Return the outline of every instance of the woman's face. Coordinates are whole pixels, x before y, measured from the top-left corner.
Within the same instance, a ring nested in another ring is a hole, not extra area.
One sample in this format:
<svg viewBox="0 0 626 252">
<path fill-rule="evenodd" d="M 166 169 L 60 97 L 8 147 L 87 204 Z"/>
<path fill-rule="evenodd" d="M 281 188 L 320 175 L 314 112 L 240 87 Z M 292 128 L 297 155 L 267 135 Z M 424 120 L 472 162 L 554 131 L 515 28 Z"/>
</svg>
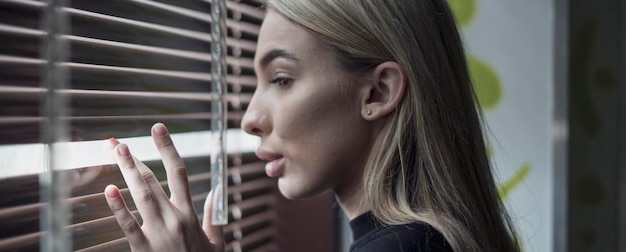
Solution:
<svg viewBox="0 0 626 252">
<path fill-rule="evenodd" d="M 260 31 L 258 45 L 254 63 L 258 81 L 258 85 L 247 111 L 242 121 L 242 126 L 247 133 L 259 136 L 263 142 L 256 152 L 258 157 L 267 161 L 266 172 L 270 177 L 278 177 L 278 185 L 281 192 L 288 198 L 307 198 L 331 189 L 337 191 L 352 191 L 361 179 L 361 172 L 369 152 L 371 139 L 371 128 L 362 115 L 361 99 L 362 95 L 357 83 L 350 85 L 354 80 L 347 77 L 339 68 L 331 50 L 313 35 L 276 12 L 269 10 Z"/>
</svg>

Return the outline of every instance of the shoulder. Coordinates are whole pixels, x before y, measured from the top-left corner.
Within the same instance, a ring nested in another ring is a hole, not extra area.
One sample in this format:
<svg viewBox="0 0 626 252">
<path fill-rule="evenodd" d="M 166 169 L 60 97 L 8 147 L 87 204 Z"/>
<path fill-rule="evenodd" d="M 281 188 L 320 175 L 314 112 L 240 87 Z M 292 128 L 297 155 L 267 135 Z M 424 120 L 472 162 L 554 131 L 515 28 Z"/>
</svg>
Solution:
<svg viewBox="0 0 626 252">
<path fill-rule="evenodd" d="M 402 251 L 406 252 L 410 251 L 437 252 L 452 252 L 452 249 L 443 236 L 437 231 L 429 225 L 421 222 L 416 222 L 404 225 L 396 225 L 376 228 L 363 237 L 355 241 L 350 248 L 350 252 L 388 251 Z"/>
</svg>

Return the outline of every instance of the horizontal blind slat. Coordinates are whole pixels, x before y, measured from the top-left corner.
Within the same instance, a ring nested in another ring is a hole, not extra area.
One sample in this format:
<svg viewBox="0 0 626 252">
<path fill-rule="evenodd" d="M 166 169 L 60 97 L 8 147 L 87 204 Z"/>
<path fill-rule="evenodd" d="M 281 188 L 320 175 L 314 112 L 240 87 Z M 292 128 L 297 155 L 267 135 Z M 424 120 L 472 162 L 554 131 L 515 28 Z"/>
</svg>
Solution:
<svg viewBox="0 0 626 252">
<path fill-rule="evenodd" d="M 262 229 L 255 232 L 247 235 L 240 240 L 236 240 L 227 245 L 227 250 L 238 251 L 246 251 L 250 249 L 254 246 L 260 246 L 270 242 L 276 233 L 276 227 L 268 227 L 263 229 Z"/>
<path fill-rule="evenodd" d="M 226 6 L 231 10 L 235 11 L 240 12 L 245 15 L 252 17 L 257 20 L 258 20 L 259 24 L 263 19 L 265 15 L 263 10 L 261 8 L 248 5 L 240 3 L 233 1 L 226 1 Z"/>
<path fill-rule="evenodd" d="M 117 48 L 130 49 L 147 52 L 164 54 L 195 59 L 205 61 L 210 61 L 210 54 L 206 53 L 195 52 L 159 47 L 140 45 L 136 44 L 119 42 L 115 41 L 91 38 L 73 35 L 63 35 L 64 38 L 71 42 L 85 43 L 92 45 L 102 45 Z M 0 24 L 0 33 L 40 38 L 45 35 L 45 32 L 39 30 L 4 24 Z M 254 51 L 256 48 L 256 43 L 252 41 L 229 37 L 227 40 L 227 46 L 234 47 L 249 51 Z"/>
<path fill-rule="evenodd" d="M 278 246 L 274 241 L 267 243 L 258 247 L 251 249 L 250 252 L 272 252 L 279 251 L 279 247 Z"/>
<path fill-rule="evenodd" d="M 33 233 L 13 238 L 0 240 L 0 251 L 27 251 L 29 247 L 32 249 L 39 248 L 39 242 L 42 234 L 38 233 Z"/>
<path fill-rule="evenodd" d="M 213 113 L 208 112 L 206 113 L 195 113 L 173 114 L 138 115 L 128 115 L 106 116 L 79 116 L 61 117 L 61 119 L 71 122 L 96 122 L 117 121 L 121 121 L 152 120 L 150 121 L 159 120 L 188 119 L 210 119 L 214 117 Z M 0 117 L 0 125 L 5 125 L 29 123 L 40 123 L 45 121 L 45 117 Z M 227 117 L 228 120 L 235 120 L 239 121 L 243 116 L 243 112 L 230 112 Z"/>
<path fill-rule="evenodd" d="M 41 65 L 45 63 L 45 60 L 39 59 L 22 57 L 18 57 L 6 55 L 0 55 L 0 64 L 14 64 L 35 65 Z"/>
<path fill-rule="evenodd" d="M 245 195 L 248 193 L 253 193 L 259 191 L 263 191 L 263 192 L 272 190 L 274 186 L 275 182 L 274 180 L 267 180 L 263 179 L 263 180 L 254 181 L 252 182 L 246 183 L 240 186 L 235 187 L 233 186 L 229 187 L 229 197 L 233 197 L 237 195 Z M 199 202 L 204 200 L 208 196 L 208 191 L 203 193 L 197 194 L 192 196 L 192 200 L 195 202 Z M 241 198 L 246 198 L 245 196 Z"/>
<path fill-rule="evenodd" d="M 17 4 L 25 6 L 34 7 L 40 8 L 46 6 L 47 4 L 43 2 L 39 1 L 29 0 L 4 0 L 5 2 L 10 3 Z"/>
<path fill-rule="evenodd" d="M 270 205 L 273 201 L 274 195 L 265 195 L 252 198 L 244 200 L 240 202 L 236 202 L 229 205 L 230 210 L 232 213 L 234 219 L 238 220 L 243 218 L 255 212 L 259 209 L 263 208 Z"/>
<path fill-rule="evenodd" d="M 146 0 L 133 0 L 133 2 L 145 5 L 151 7 L 163 10 L 171 13 L 175 13 L 184 16 L 193 18 L 204 22 L 211 23 L 212 21 L 211 15 L 205 13 L 184 8 L 159 2 Z"/>
<path fill-rule="evenodd" d="M 144 22 L 123 18 L 106 15 L 94 12 L 71 8 L 67 8 L 62 9 L 67 13 L 81 17 L 89 18 L 99 20 L 106 22 L 121 23 L 119 24 L 128 25 L 134 27 L 139 28 L 172 34 L 207 42 L 211 42 L 212 40 L 210 34 L 178 28 Z"/>
<path fill-rule="evenodd" d="M 40 30 L 21 27 L 17 26 L 2 24 L 0 24 L 0 33 L 8 34 L 12 34 L 25 36 L 40 37 L 46 34 L 44 32 Z"/>
<path fill-rule="evenodd" d="M 212 81 L 212 77 L 210 73 L 192 72 L 150 69 L 113 66 L 89 64 L 69 62 L 64 62 L 59 65 L 75 70 L 103 71 L 114 72 L 118 72 L 132 74 L 141 74 L 158 76 L 173 77 L 185 79 L 189 79 L 208 82 Z M 38 59 L 19 57 L 4 55 L 0 55 L 0 63 L 28 64 L 29 65 L 41 65 L 45 64 L 45 60 Z M 248 60 L 236 58 L 230 58 L 229 63 L 236 66 L 253 69 L 253 64 L 251 60 Z"/>
<path fill-rule="evenodd" d="M 205 101 L 209 102 L 215 99 L 216 95 L 212 93 L 165 92 L 137 91 L 119 91 L 66 89 L 64 90 L 58 90 L 58 93 L 67 95 L 73 98 L 108 98 L 121 99 L 134 98 L 157 99 L 167 99 L 186 100 Z M 6 86 L 0 85 L 0 96 L 4 96 L 8 95 L 12 96 L 33 97 L 39 97 L 47 92 L 47 88 L 32 87 Z M 241 93 L 230 93 L 226 95 L 226 99 L 231 103 L 235 98 L 239 102 L 248 103 L 252 96 L 251 94 Z"/>
<path fill-rule="evenodd" d="M 269 211 L 265 211 L 234 222 L 224 227 L 224 232 L 226 233 L 241 232 L 241 230 L 254 226 L 262 224 L 272 220 L 275 215 Z M 235 239 L 242 239 L 240 237 Z"/>
<path fill-rule="evenodd" d="M 100 252 L 121 251 L 130 251 L 130 247 L 129 245 L 126 237 L 124 237 L 117 239 L 113 240 L 93 246 L 77 250 L 75 251 L 78 252 Z"/>
</svg>

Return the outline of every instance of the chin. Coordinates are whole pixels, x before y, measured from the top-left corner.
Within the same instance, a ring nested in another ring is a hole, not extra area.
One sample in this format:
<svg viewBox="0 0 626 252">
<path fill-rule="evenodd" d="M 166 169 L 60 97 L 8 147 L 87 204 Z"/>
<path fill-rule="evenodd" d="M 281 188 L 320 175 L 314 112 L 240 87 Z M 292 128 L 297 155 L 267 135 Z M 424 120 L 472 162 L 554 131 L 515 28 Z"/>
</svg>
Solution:
<svg viewBox="0 0 626 252">
<path fill-rule="evenodd" d="M 312 198 L 320 195 L 329 190 L 321 190 L 318 188 L 312 188 L 309 186 L 305 186 L 301 184 L 289 183 L 291 181 L 286 181 L 282 178 L 279 178 L 278 185 L 279 190 L 284 197 L 291 200 L 303 200 Z"/>
</svg>

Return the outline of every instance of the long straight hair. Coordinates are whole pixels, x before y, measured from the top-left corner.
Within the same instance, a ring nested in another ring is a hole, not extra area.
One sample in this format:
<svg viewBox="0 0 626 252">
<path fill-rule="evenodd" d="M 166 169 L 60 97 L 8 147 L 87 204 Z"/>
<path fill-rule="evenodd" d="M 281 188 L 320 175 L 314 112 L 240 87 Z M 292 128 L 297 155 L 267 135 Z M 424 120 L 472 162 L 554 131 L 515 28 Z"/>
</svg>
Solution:
<svg viewBox="0 0 626 252">
<path fill-rule="evenodd" d="M 462 44 L 454 18 L 445 0 L 268 0 L 268 6 L 315 34 L 335 51 L 340 66 L 346 71 L 358 75 L 385 61 L 395 61 L 401 65 L 407 76 L 407 89 L 401 104 L 389 117 L 386 125 L 377 139 L 364 171 L 365 202 L 370 206 L 375 216 L 389 226 L 419 221 L 427 223 L 442 233 L 455 251 L 519 251 L 514 229 L 497 191 L 486 152 L 482 129 L 482 116 L 473 91 Z"/>
</svg>

